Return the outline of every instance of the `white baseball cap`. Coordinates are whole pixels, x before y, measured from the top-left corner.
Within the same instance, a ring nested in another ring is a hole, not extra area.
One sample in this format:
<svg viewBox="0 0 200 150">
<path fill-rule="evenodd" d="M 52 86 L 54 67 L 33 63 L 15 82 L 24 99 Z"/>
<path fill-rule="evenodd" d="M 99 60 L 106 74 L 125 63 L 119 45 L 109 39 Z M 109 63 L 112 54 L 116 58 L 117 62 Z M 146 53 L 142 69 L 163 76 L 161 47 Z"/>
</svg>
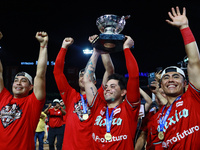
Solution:
<svg viewBox="0 0 200 150">
<path fill-rule="evenodd" d="M 185 74 L 183 70 L 178 67 L 174 66 L 170 66 L 170 67 L 165 68 L 162 73 L 161 76 L 162 79 L 163 75 L 167 73 L 168 72 L 176 72 L 180 73 L 185 79 Z"/>
<path fill-rule="evenodd" d="M 60 100 L 59 99 L 55 99 L 54 98 L 53 103 L 60 103 Z"/>
<path fill-rule="evenodd" d="M 31 84 L 33 84 L 32 78 L 28 73 L 24 72 L 20 72 L 16 74 L 15 77 L 16 78 L 18 76 L 24 76 L 28 79 Z"/>
</svg>

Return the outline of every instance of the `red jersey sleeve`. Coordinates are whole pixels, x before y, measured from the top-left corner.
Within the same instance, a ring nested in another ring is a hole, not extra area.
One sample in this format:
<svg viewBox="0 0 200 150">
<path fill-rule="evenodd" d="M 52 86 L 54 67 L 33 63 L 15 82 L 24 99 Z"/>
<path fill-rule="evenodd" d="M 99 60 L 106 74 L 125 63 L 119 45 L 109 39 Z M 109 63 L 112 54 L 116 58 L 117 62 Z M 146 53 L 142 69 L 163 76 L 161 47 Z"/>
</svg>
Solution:
<svg viewBox="0 0 200 150">
<path fill-rule="evenodd" d="M 9 102 L 7 101 L 13 97 L 9 91 L 4 87 L 2 91 L 0 93 L 0 107 L 2 103 L 2 107 L 3 106 Z"/>
<path fill-rule="evenodd" d="M 59 91 L 62 98 L 67 108 L 68 103 L 67 105 L 68 101 L 66 100 L 71 100 L 66 98 L 68 94 L 69 95 L 70 94 L 72 90 L 76 90 L 72 88 L 69 84 L 63 72 L 64 70 L 65 57 L 67 50 L 68 49 L 62 48 L 61 48 L 58 54 L 55 62 L 54 71 L 53 70 L 55 80 Z"/>
<path fill-rule="evenodd" d="M 189 93 L 193 95 L 194 99 L 192 99 L 197 101 L 200 102 L 200 90 L 197 89 L 193 84 L 189 82 L 189 85 L 187 91 L 191 91 Z"/>
<path fill-rule="evenodd" d="M 131 52 L 129 48 L 124 49 L 124 52 L 126 61 L 126 65 L 129 76 L 128 82 L 127 85 L 127 93 L 126 97 L 128 101 L 131 105 L 135 105 L 140 103 L 138 103 L 139 101 L 140 96 L 139 89 L 139 70 L 137 62 Z"/>
<path fill-rule="evenodd" d="M 41 112 L 43 108 L 45 103 L 46 97 L 44 99 L 40 100 L 37 99 L 34 92 L 28 96 L 27 99 L 28 103 L 29 103 L 28 105 L 31 116 L 31 117 L 30 121 L 32 122 L 31 125 L 33 126 L 34 132 L 36 128 L 38 123 L 39 117 L 40 119 Z"/>
<path fill-rule="evenodd" d="M 154 114 L 154 111 L 150 111 L 152 112 L 148 112 L 148 113 L 142 120 L 142 124 L 140 129 L 145 132 L 147 133 L 148 131 L 148 126 L 147 125 L 150 119 Z"/>
</svg>

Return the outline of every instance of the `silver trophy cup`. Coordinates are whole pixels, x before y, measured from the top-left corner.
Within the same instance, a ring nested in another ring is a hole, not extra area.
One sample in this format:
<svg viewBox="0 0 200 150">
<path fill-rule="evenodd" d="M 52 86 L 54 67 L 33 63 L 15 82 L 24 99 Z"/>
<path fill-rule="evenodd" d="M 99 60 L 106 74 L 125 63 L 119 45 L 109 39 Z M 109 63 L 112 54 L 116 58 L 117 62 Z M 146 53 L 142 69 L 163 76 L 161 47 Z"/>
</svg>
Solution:
<svg viewBox="0 0 200 150">
<path fill-rule="evenodd" d="M 92 43 L 93 46 L 99 50 L 106 51 L 110 53 L 120 51 L 124 50 L 123 49 L 123 45 L 125 38 L 126 37 L 122 34 L 118 34 L 124 29 L 124 27 L 126 23 L 126 19 L 130 18 L 130 15 L 120 17 L 120 16 L 115 15 L 111 15 L 107 14 L 109 15 L 104 15 L 100 17 L 96 20 L 96 24 L 101 33 Z"/>
</svg>

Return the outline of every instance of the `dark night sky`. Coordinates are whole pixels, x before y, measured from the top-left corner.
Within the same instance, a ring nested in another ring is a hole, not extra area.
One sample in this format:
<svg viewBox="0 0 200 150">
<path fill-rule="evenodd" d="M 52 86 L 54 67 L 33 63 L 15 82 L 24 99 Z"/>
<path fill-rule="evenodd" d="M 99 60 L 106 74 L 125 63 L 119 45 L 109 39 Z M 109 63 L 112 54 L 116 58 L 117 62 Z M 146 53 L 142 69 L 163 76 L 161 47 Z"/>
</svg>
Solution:
<svg viewBox="0 0 200 150">
<path fill-rule="evenodd" d="M 171 65 L 176 65 L 176 63 L 182 60 L 185 54 L 182 38 L 178 29 L 167 24 L 164 20 L 169 18 L 168 13 L 171 9 L 171 7 L 180 6 L 181 10 L 184 5 L 187 10 L 187 16 L 192 30 L 198 43 L 200 42 L 200 4 L 197 2 L 186 1 L 182 0 L 170 1 L 155 1 L 145 0 L 131 1 L 120 3 L 116 1 L 111 1 L 107 2 L 101 1 L 95 1 L 94 3 L 83 1 L 64 1 L 49 1 L 45 0 L 41 1 L 13 1 L 0 1 L 0 29 L 3 33 L 4 37 L 0 43 L 1 47 L 1 55 L 4 65 L 20 65 L 20 61 L 33 61 L 37 60 L 39 47 L 39 44 L 34 37 L 37 31 L 45 31 L 49 34 L 48 55 L 50 61 L 55 61 L 57 55 L 61 46 L 63 38 L 70 36 L 73 37 L 75 41 L 73 45 L 70 47 L 66 57 L 66 67 L 74 66 L 80 69 L 85 67 L 89 57 L 82 54 L 82 49 L 86 48 L 91 46 L 87 40 L 90 35 L 99 34 L 96 24 L 96 19 L 100 16 L 106 14 L 126 15 L 130 14 L 131 18 L 127 21 L 122 34 L 130 35 L 135 40 L 135 47 L 132 51 L 138 63 L 140 71 L 145 72 L 150 72 L 155 71 L 155 68 L 160 66 L 165 67 Z M 123 52 L 111 54 L 117 73 L 125 74 L 126 72 Z M 97 67 L 96 74 L 98 78 L 102 78 L 102 71 L 103 67 L 100 60 Z M 48 76 L 53 76 L 52 74 L 53 66 L 48 66 Z M 34 70 L 32 67 L 25 67 L 27 73 L 29 69 Z"/>
</svg>

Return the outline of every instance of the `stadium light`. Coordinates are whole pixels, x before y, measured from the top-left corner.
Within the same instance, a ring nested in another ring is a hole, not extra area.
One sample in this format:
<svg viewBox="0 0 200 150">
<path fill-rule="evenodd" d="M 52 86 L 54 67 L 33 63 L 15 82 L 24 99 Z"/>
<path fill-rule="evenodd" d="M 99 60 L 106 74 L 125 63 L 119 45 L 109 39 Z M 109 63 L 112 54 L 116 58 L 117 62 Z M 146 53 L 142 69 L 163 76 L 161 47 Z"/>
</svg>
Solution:
<svg viewBox="0 0 200 150">
<path fill-rule="evenodd" d="M 83 52 L 83 53 L 87 55 L 88 54 L 92 54 L 93 50 L 88 49 L 84 49 Z"/>
</svg>

